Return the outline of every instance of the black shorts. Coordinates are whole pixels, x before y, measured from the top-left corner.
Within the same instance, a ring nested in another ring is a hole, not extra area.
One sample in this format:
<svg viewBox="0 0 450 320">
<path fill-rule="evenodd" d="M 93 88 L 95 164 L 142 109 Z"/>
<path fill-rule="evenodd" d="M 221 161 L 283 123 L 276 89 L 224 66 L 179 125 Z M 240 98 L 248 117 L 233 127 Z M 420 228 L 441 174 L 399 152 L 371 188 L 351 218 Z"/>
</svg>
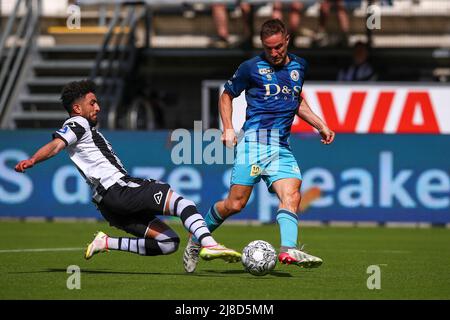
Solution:
<svg viewBox="0 0 450 320">
<path fill-rule="evenodd" d="M 155 219 L 155 215 L 163 215 L 164 206 L 168 192 L 170 189 L 170 185 L 159 181 L 128 177 L 122 177 L 117 183 L 112 186 L 103 194 L 103 199 L 96 205 L 103 217 L 108 221 L 110 225 L 123 230 L 138 237 L 143 237 L 150 222 Z"/>
</svg>

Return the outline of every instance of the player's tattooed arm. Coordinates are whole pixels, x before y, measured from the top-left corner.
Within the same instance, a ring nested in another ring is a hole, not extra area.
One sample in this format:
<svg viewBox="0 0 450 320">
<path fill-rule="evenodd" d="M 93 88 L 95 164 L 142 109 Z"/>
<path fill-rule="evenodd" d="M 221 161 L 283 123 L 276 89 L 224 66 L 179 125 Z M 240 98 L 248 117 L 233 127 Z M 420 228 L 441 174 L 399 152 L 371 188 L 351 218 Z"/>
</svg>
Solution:
<svg viewBox="0 0 450 320">
<path fill-rule="evenodd" d="M 333 142 L 335 134 L 332 130 L 330 130 L 323 120 L 314 113 L 303 98 L 297 110 L 297 115 L 303 120 L 318 130 L 322 138 L 321 142 L 325 144 L 329 144 Z"/>
<path fill-rule="evenodd" d="M 42 147 L 30 158 L 25 160 L 20 161 L 15 167 L 16 172 L 23 172 L 27 169 L 32 167 L 36 164 L 40 162 L 44 161 L 52 157 L 58 153 L 65 148 L 66 144 L 62 139 L 56 138 Z"/>
</svg>

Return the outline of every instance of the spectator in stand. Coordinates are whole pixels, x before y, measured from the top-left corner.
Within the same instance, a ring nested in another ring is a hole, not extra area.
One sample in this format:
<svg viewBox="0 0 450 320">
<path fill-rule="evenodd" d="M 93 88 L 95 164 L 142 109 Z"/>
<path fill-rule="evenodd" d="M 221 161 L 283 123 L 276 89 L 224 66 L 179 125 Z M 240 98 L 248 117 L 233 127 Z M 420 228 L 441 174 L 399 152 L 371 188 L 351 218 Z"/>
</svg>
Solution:
<svg viewBox="0 0 450 320">
<path fill-rule="evenodd" d="M 354 45 L 353 52 L 353 63 L 347 67 L 344 68 L 339 71 L 337 79 L 339 81 L 376 81 L 378 77 L 373 67 L 369 61 L 369 49 L 367 43 L 359 41 Z"/>
<path fill-rule="evenodd" d="M 331 7 L 334 7 L 336 11 L 340 28 L 341 33 L 340 38 L 337 44 L 341 46 L 348 46 L 348 37 L 350 26 L 349 18 L 347 13 L 345 4 L 344 0 L 322 0 L 320 7 L 319 26 L 314 40 L 314 44 L 322 46 L 327 44 L 326 39 L 326 26 L 328 19 L 330 15 Z"/>
<path fill-rule="evenodd" d="M 301 14 L 305 7 L 304 3 L 300 1 L 294 1 L 289 5 L 288 26 L 288 32 L 290 36 L 290 40 L 289 45 L 291 48 L 295 46 L 295 40 L 298 35 L 298 31 L 301 21 Z M 273 4 L 272 18 L 275 19 L 283 20 L 283 3 L 280 1 L 275 1 Z"/>
<path fill-rule="evenodd" d="M 218 39 L 213 42 L 212 46 L 218 48 L 225 48 L 230 47 L 229 31 L 228 20 L 228 9 L 226 4 L 220 3 L 216 3 L 211 6 L 215 26 Z M 239 4 L 244 22 L 244 28 L 243 32 L 244 38 L 241 43 L 244 47 L 252 47 L 252 40 L 251 19 L 252 9 L 250 4 L 245 2 L 239 2 Z"/>
</svg>

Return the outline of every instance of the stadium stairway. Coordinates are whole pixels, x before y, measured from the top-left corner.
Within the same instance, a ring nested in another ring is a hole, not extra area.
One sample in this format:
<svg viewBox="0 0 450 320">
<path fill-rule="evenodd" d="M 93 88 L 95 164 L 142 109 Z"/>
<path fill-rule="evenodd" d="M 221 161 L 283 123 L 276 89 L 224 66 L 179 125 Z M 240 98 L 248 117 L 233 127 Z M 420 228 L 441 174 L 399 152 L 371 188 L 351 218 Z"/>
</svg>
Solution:
<svg viewBox="0 0 450 320">
<path fill-rule="evenodd" d="M 3 129 L 26 128 L 59 128 L 68 115 L 60 103 L 61 88 L 70 81 L 92 78 L 98 86 L 97 94 L 109 124 L 120 120 L 120 113 L 116 110 L 120 104 L 127 77 L 134 65 L 135 51 L 134 41 L 136 26 L 141 12 L 133 6 L 110 3 L 100 6 L 88 4 L 80 6 L 78 12 L 72 11 L 71 18 L 82 12 L 82 19 L 68 19 L 66 8 L 69 3 L 54 6 L 54 1 L 44 1 L 41 12 L 38 5 L 25 9 L 37 12 L 38 22 L 34 28 L 34 32 L 28 44 L 26 54 L 23 55 L 20 70 L 12 83 L 12 77 L 5 77 L 14 85 L 14 90 L 8 96 L 8 101 L 0 115 L 0 124 Z M 0 11 L 0 18 L 7 17 L 6 12 L 20 12 L 14 7 L 0 5 L 4 10 Z M 5 28 L 6 20 L 0 19 L 0 29 Z M 13 24 L 18 25 L 21 20 L 17 17 Z M 10 35 L 6 42 L 7 50 L 11 39 Z"/>
<path fill-rule="evenodd" d="M 49 47 L 38 47 L 32 59 L 21 93 L 18 98 L 15 110 L 11 116 L 12 127 L 21 128 L 54 128 L 60 126 L 62 122 L 67 118 L 67 113 L 62 107 L 60 101 L 60 94 L 63 86 L 69 82 L 89 78 L 90 73 L 94 66 L 97 52 L 101 49 L 99 45 L 57 45 Z M 102 80 L 96 79 L 97 85 Z"/>
</svg>

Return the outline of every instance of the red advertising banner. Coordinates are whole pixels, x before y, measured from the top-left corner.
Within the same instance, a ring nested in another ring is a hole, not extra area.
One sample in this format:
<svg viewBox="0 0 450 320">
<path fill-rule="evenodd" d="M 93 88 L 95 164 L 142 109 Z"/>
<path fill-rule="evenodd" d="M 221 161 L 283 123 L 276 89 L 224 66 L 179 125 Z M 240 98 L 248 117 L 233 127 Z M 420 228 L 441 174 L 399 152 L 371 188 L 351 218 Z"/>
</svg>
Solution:
<svg viewBox="0 0 450 320">
<path fill-rule="evenodd" d="M 365 134 L 369 133 L 404 134 L 450 134 L 450 86 L 427 84 L 402 84 L 374 83 L 369 85 L 363 84 L 351 84 L 329 83 L 325 84 L 307 83 L 303 88 L 302 95 L 313 111 L 321 117 L 335 131 L 339 133 L 358 133 Z M 236 131 L 240 130 L 245 120 L 245 112 L 246 108 L 245 93 L 233 100 L 233 125 Z M 313 132 L 313 128 L 303 121 L 296 117 L 292 127 L 292 132 Z"/>
<path fill-rule="evenodd" d="M 302 95 L 314 111 L 325 120 L 330 127 L 337 132 L 346 133 L 377 133 L 450 134 L 450 87 L 438 86 L 375 85 L 351 85 L 332 84 L 328 85 L 305 85 Z M 311 132 L 314 130 L 308 124 L 296 117 L 292 127 L 292 132 Z"/>
</svg>

